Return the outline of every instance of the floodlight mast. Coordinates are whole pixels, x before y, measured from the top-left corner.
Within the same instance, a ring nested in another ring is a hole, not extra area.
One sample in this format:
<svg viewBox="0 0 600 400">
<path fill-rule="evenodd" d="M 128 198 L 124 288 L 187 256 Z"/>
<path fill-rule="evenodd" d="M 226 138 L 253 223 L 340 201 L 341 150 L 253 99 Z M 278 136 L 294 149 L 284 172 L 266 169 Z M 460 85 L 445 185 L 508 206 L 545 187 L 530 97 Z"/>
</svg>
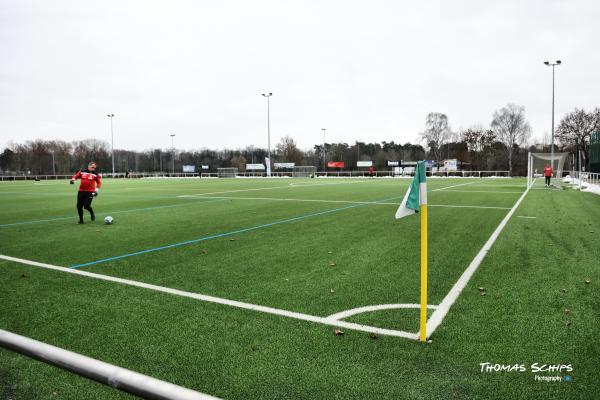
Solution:
<svg viewBox="0 0 600 400">
<path fill-rule="evenodd" d="M 172 153 L 172 170 L 173 176 L 175 172 L 174 163 L 175 156 L 174 141 L 174 137 L 177 135 L 173 134 L 170 134 L 170 135 L 172 142 L 172 147 L 171 145 Z"/>
<path fill-rule="evenodd" d="M 115 171 L 114 152 L 114 140 L 113 121 L 113 117 L 116 115 L 113 113 L 109 114 L 107 114 L 107 118 L 108 116 L 110 120 L 111 138 L 111 145 L 112 169 L 113 179 L 114 177 Z"/>
<path fill-rule="evenodd" d="M 554 121 L 555 113 L 555 66 L 561 65 L 562 61 L 557 59 L 555 62 L 544 61 L 544 65 L 552 67 L 552 118 L 551 141 L 551 166 L 554 170 L 554 133 L 555 125 Z M 557 178 L 561 178 L 558 175 Z"/>
<path fill-rule="evenodd" d="M 270 97 L 274 94 L 270 92 L 268 93 L 262 93 L 262 96 L 267 98 L 267 122 L 268 144 L 268 154 L 269 164 L 268 169 L 267 169 L 269 173 L 268 175 L 270 175 L 271 157 L 270 134 Z"/>
<path fill-rule="evenodd" d="M 326 128 L 321 128 L 321 129 L 323 133 L 323 150 L 322 148 L 323 156 L 323 171 L 326 171 L 326 162 L 325 145 L 325 136 Z"/>
</svg>

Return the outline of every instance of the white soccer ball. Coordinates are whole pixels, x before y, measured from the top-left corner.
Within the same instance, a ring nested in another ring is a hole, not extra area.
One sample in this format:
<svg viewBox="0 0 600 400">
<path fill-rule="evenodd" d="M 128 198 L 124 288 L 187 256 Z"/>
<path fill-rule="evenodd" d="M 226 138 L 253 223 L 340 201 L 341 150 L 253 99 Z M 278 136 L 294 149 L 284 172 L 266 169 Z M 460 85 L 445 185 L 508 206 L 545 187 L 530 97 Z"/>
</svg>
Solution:
<svg viewBox="0 0 600 400">
<path fill-rule="evenodd" d="M 110 216 L 106 216 L 104 219 L 104 223 L 107 224 L 113 224 L 113 220 L 114 221 L 112 217 Z"/>
</svg>

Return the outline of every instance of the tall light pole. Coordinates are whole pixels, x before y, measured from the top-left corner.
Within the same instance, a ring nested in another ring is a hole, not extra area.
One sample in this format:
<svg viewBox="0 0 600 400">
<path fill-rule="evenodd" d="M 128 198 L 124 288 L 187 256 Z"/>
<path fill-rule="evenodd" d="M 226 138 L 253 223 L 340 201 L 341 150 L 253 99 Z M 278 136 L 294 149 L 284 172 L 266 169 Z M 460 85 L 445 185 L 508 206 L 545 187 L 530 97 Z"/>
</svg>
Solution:
<svg viewBox="0 0 600 400">
<path fill-rule="evenodd" d="M 268 176 L 270 176 L 271 155 L 270 138 L 270 98 L 272 95 L 271 91 L 270 93 L 263 93 L 262 96 L 267 98 L 267 120 L 268 142 L 268 153 L 269 165 L 267 166 Z"/>
<path fill-rule="evenodd" d="M 111 138 L 111 144 L 112 170 L 113 177 L 114 179 L 115 170 L 114 151 L 114 140 L 113 121 L 113 117 L 116 115 L 112 113 L 111 114 L 107 114 L 107 118 L 108 116 L 110 120 Z"/>
<path fill-rule="evenodd" d="M 172 148 L 172 171 L 173 175 L 175 173 L 174 162 L 175 157 L 174 146 L 174 137 L 177 135 L 173 134 L 170 134 L 171 139 L 172 141 L 172 145 L 171 150 Z"/>
<path fill-rule="evenodd" d="M 552 123 L 551 146 L 551 166 L 554 170 L 554 129 L 555 123 L 554 125 L 555 101 L 555 66 L 562 64 L 561 60 L 557 60 L 552 63 L 548 61 L 545 61 L 544 64 L 552 67 Z"/>
<path fill-rule="evenodd" d="M 322 150 L 323 156 L 323 171 L 327 170 L 326 169 L 326 163 L 325 146 L 325 136 L 326 128 L 321 128 L 321 129 L 323 133 L 323 152 Z"/>
</svg>

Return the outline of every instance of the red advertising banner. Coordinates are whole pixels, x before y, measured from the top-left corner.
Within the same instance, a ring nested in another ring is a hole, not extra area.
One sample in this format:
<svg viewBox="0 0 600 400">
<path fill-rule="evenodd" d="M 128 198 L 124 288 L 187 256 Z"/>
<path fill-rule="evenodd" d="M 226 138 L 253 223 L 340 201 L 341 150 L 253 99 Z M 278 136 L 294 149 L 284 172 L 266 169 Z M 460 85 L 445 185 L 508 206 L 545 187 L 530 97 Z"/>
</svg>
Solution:
<svg viewBox="0 0 600 400">
<path fill-rule="evenodd" d="M 345 166 L 345 162 L 337 162 L 331 161 L 326 165 L 330 168 L 344 168 Z"/>
</svg>

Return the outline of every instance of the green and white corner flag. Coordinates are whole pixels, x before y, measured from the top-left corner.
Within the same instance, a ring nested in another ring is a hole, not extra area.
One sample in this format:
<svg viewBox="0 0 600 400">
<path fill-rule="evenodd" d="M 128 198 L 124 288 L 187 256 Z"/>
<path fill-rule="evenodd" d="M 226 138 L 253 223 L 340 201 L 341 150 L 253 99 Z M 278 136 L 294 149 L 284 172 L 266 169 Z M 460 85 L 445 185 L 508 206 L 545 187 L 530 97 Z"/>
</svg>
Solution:
<svg viewBox="0 0 600 400">
<path fill-rule="evenodd" d="M 418 213 L 422 204 L 427 204 L 426 179 L 426 169 L 425 162 L 423 161 L 417 163 L 414 178 L 405 195 L 395 215 L 396 219 L 398 219 Z"/>
</svg>

